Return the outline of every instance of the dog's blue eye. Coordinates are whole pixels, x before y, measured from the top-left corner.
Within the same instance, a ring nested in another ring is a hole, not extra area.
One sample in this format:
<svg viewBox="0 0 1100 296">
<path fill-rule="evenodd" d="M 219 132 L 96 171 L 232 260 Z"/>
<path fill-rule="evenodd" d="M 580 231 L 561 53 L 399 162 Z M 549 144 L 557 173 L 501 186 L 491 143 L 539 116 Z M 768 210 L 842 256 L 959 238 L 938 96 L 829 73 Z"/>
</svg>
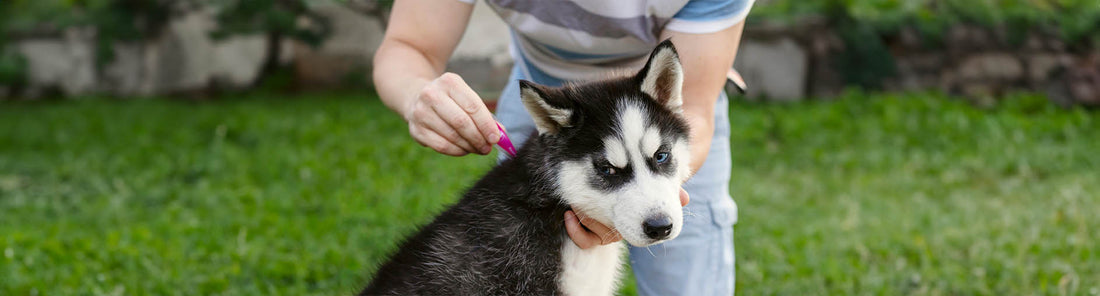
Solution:
<svg viewBox="0 0 1100 296">
<path fill-rule="evenodd" d="M 654 155 L 654 160 L 658 163 L 663 163 L 667 161 L 668 161 L 670 154 L 667 152 L 659 152 Z"/>
<path fill-rule="evenodd" d="M 600 173 L 604 175 L 613 175 L 617 172 L 615 168 L 609 165 L 604 165 L 606 166 L 601 166 L 597 168 L 599 172 Z"/>
</svg>

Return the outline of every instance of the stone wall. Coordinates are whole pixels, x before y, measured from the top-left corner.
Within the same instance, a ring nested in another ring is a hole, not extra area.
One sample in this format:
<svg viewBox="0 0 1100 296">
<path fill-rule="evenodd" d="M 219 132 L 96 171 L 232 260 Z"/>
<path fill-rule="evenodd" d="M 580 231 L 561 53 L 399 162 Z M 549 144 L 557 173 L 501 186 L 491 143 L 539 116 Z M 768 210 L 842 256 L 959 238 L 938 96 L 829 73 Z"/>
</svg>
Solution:
<svg viewBox="0 0 1100 296">
<path fill-rule="evenodd" d="M 965 25 L 959 25 L 949 29 L 943 41 L 943 49 L 933 50 L 924 48 L 913 30 L 902 30 L 896 40 L 890 44 L 896 61 L 898 71 L 897 76 L 888 80 L 887 89 L 936 89 L 970 98 L 980 104 L 992 103 L 992 99 L 1011 91 L 1028 91 L 1045 92 L 1052 100 L 1063 105 L 1074 104 L 1100 106 L 1100 49 L 1069 49 L 1057 35 L 1032 32 L 1019 44 L 1006 41 L 1003 33 L 988 29 Z"/>
<path fill-rule="evenodd" d="M 27 60 L 28 66 L 26 91 L 33 97 L 46 89 L 57 89 L 67 95 L 74 95 L 88 92 L 96 89 L 98 78 L 95 70 L 94 31 L 84 29 L 74 28 L 65 31 L 60 38 L 23 40 L 15 45 L 16 50 Z"/>
<path fill-rule="evenodd" d="M 336 87 L 347 82 L 349 75 L 363 75 L 358 79 L 365 84 L 370 82 L 370 61 L 382 40 L 384 29 L 382 21 L 350 10 L 340 5 L 327 5 L 313 8 L 316 12 L 331 21 L 330 35 L 319 47 L 315 48 L 296 41 L 292 49 L 296 84 L 298 89 L 319 89 Z"/>
<path fill-rule="evenodd" d="M 128 96 L 195 92 L 216 88 L 240 89 L 252 86 L 257 79 L 266 53 L 265 36 L 238 36 L 216 42 L 207 35 L 216 25 L 211 11 L 197 11 L 173 21 L 164 35 L 154 40 L 115 45 L 115 59 L 102 67 L 96 67 L 94 56 L 95 31 L 70 28 L 58 37 L 23 38 L 14 45 L 28 60 L 28 81 L 22 95 L 32 97 L 58 89 L 64 96 L 100 92 Z M 1004 42 L 1004 33 L 971 26 L 960 25 L 949 29 L 940 46 L 931 46 L 913 30 L 904 29 L 895 35 L 872 41 L 885 43 L 896 70 L 892 75 L 884 75 L 881 84 L 885 90 L 939 90 L 971 98 L 980 103 L 987 103 L 1002 93 L 1021 90 L 1046 92 L 1058 103 L 1100 105 L 1100 50 L 1071 48 L 1052 35 L 1030 34 L 1023 43 Z M 749 98 L 784 101 L 837 95 L 847 85 L 836 57 L 847 50 L 843 41 L 824 19 L 806 18 L 792 25 L 752 22 L 747 26 L 735 66 L 747 81 Z M 290 40 L 283 45 L 281 60 L 294 70 L 294 87 L 298 89 L 319 89 L 337 87 L 350 82 L 370 84 L 371 61 L 384 33 L 384 21 L 337 4 L 312 8 L 332 21 L 332 31 L 328 39 L 316 49 Z M 476 5 L 468 27 L 447 69 L 460 75 L 487 100 L 494 100 L 506 83 L 513 62 L 508 52 L 509 31 L 499 17 L 485 5 Z"/>
<path fill-rule="evenodd" d="M 332 33 L 319 48 L 311 48 L 303 44 L 295 44 L 293 49 L 296 82 L 306 89 L 334 87 L 344 82 L 349 75 L 363 75 L 361 79 L 365 84 L 371 81 L 371 62 L 384 34 L 383 21 L 373 17 L 353 12 L 340 6 L 327 6 L 315 8 L 332 22 Z M 476 90 L 489 100 L 496 99 L 507 80 L 513 62 L 508 52 L 509 32 L 507 27 L 487 5 L 480 4 L 475 6 L 470 22 L 445 71 L 458 73 Z"/>
<path fill-rule="evenodd" d="M 1070 48 L 1054 34 L 1030 33 L 1023 42 L 1009 42 L 1005 32 L 961 24 L 948 29 L 942 40 L 932 41 L 923 39 L 915 30 L 906 28 L 894 35 L 867 42 L 883 42 L 897 71 L 882 77 L 883 89 L 890 91 L 937 90 L 967 98 L 981 105 L 994 103 L 995 98 L 1009 92 L 1026 91 L 1045 93 L 1055 102 L 1064 105 L 1077 104 L 1100 106 L 1100 48 Z M 824 20 L 806 19 L 795 25 L 761 23 L 747 26 L 735 67 L 743 74 L 749 87 L 748 97 L 776 100 L 795 100 L 806 97 L 830 97 L 839 93 L 846 85 L 840 67 L 846 67 L 836 59 L 838 54 L 848 49 L 837 33 Z"/>
<path fill-rule="evenodd" d="M 113 49 L 113 58 L 107 64 L 97 66 L 95 58 L 95 30 L 70 27 L 60 34 L 44 34 L 40 36 L 21 36 L 11 45 L 27 60 L 27 83 L 17 95 L 32 98 L 55 93 L 66 96 L 101 93 L 123 96 L 143 96 L 161 94 L 200 93 L 214 89 L 242 89 L 254 86 L 266 55 L 266 37 L 262 35 L 232 36 L 223 40 L 212 40 L 208 34 L 216 27 L 213 10 L 200 10 L 180 17 L 170 23 L 164 33 L 156 39 L 129 43 L 117 42 Z M 331 21 L 331 35 L 316 49 L 300 42 L 288 40 L 283 44 L 281 61 L 294 70 L 293 89 L 309 90 L 344 87 L 348 84 L 370 85 L 371 61 L 384 35 L 384 21 L 370 15 L 357 12 L 334 2 L 326 5 L 316 5 L 311 8 Z M 494 99 L 506 82 L 512 63 L 508 50 L 508 29 L 496 15 L 484 5 L 477 5 L 468 28 L 447 69 L 467 77 L 471 85 L 490 99 Z"/>
<path fill-rule="evenodd" d="M 259 35 L 237 36 L 217 41 L 209 38 L 209 32 L 214 29 L 213 13 L 209 11 L 196 11 L 170 23 L 164 34 L 155 39 L 138 42 L 116 42 L 113 46 L 113 56 L 107 64 L 97 67 L 95 57 L 95 31 L 83 28 L 68 28 L 61 37 L 23 38 L 13 45 L 27 59 L 28 82 L 21 96 L 36 97 L 57 90 L 61 95 L 72 96 L 93 93 L 107 93 L 126 96 L 181 93 L 205 90 L 215 84 L 221 88 L 238 89 L 250 87 L 257 77 L 266 53 L 265 37 Z M 289 56 L 284 56 L 283 61 L 289 61 Z"/>
</svg>

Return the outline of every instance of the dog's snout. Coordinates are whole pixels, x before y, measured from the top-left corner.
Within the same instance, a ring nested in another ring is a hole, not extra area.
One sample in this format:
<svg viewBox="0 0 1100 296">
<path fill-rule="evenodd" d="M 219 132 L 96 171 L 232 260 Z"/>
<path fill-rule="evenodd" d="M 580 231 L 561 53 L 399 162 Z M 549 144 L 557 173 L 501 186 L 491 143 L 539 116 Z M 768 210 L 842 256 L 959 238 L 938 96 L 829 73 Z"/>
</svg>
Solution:
<svg viewBox="0 0 1100 296">
<path fill-rule="evenodd" d="M 666 215 L 663 215 L 654 217 L 644 220 L 643 226 L 644 234 L 651 239 L 657 240 L 665 238 L 671 233 L 673 227 L 672 220 Z"/>
</svg>

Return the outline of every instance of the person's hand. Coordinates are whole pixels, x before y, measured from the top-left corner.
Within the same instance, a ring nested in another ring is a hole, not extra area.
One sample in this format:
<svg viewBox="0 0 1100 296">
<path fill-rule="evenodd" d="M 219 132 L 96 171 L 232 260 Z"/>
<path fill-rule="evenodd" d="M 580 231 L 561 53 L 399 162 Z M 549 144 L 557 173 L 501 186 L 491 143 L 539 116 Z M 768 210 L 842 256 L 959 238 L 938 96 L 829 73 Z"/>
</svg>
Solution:
<svg viewBox="0 0 1100 296">
<path fill-rule="evenodd" d="M 581 249 L 587 249 L 620 241 L 622 237 L 616 230 L 586 216 L 582 213 L 569 210 L 565 212 L 565 224 L 567 233 L 571 240 Z M 688 193 L 681 187 L 679 195 L 681 206 L 686 206 L 690 200 Z"/>
<path fill-rule="evenodd" d="M 582 249 L 587 249 L 620 241 L 622 239 L 620 234 L 614 229 L 586 216 L 582 213 L 570 210 L 565 212 L 565 222 L 567 233 L 576 245 Z"/>
<path fill-rule="evenodd" d="M 417 142 L 438 152 L 453 156 L 461 156 L 469 153 L 488 154 L 501 136 L 496 122 L 480 97 L 455 73 L 445 73 L 424 86 L 408 104 L 403 115 L 409 126 L 409 133 Z"/>
</svg>

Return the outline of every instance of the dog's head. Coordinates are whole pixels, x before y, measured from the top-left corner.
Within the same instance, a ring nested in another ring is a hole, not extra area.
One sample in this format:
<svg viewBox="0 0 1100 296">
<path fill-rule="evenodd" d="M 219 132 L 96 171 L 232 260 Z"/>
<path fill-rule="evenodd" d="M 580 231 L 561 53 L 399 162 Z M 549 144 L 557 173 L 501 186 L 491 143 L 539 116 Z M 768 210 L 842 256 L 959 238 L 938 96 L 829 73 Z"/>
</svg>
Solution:
<svg viewBox="0 0 1100 296">
<path fill-rule="evenodd" d="M 691 175 L 688 126 L 682 116 L 681 90 L 683 73 L 679 58 L 671 42 L 666 40 L 654 49 L 644 67 L 636 75 L 584 84 L 573 84 L 554 89 L 521 80 L 521 98 L 538 128 L 540 140 L 546 143 L 548 156 L 556 166 L 558 192 L 571 207 L 606 225 L 615 227 L 631 245 L 646 246 L 677 237 L 682 227 L 682 211 L 679 199 L 679 187 Z"/>
</svg>

